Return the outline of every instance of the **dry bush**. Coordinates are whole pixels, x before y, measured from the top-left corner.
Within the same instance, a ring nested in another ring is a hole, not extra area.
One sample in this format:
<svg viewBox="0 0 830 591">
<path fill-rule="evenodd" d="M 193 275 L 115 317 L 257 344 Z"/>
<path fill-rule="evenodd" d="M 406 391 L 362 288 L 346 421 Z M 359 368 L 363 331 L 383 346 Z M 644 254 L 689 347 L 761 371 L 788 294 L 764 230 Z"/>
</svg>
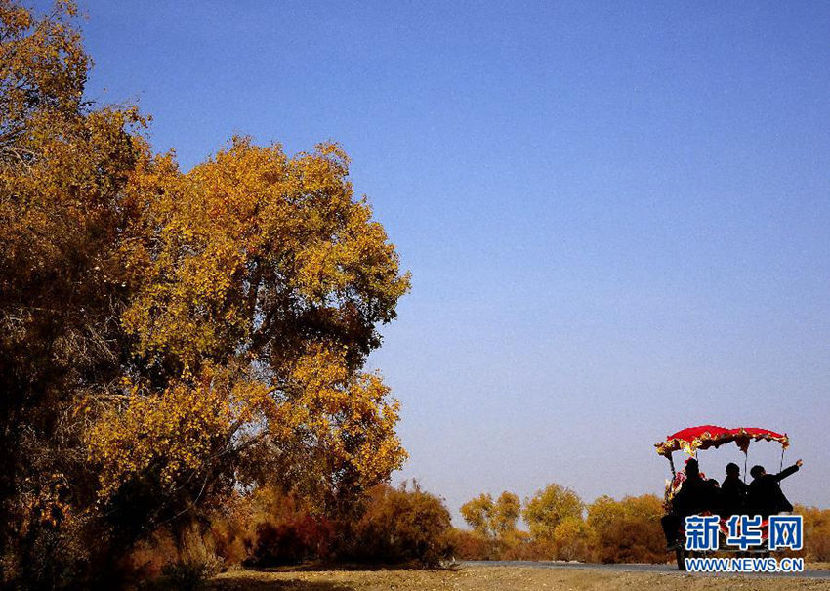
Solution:
<svg viewBox="0 0 830 591">
<path fill-rule="evenodd" d="M 808 562 L 830 562 L 830 509 L 819 509 L 815 507 L 796 506 L 796 513 L 803 515 L 804 519 L 804 547 L 803 554 Z"/>
<path fill-rule="evenodd" d="M 440 498 L 422 490 L 417 483 L 395 487 L 380 485 L 369 490 L 362 505 L 357 507 L 351 518 L 342 517 L 338 520 L 331 520 L 316 512 L 312 506 L 292 495 L 284 493 L 273 487 L 262 487 L 247 495 L 237 494 L 231 503 L 213 515 L 210 522 L 201 532 L 202 545 L 191 543 L 192 548 L 202 547 L 219 558 L 224 568 L 247 566 L 260 568 L 316 561 L 345 561 L 381 564 L 413 564 L 431 566 L 449 554 L 451 543 L 449 532 L 449 515 Z M 147 571 L 155 574 L 169 562 L 170 545 L 158 544 L 144 546 L 135 561 L 147 565 Z M 199 564 L 198 560 L 176 554 L 177 565 Z"/>
<path fill-rule="evenodd" d="M 125 559 L 125 569 L 135 574 L 136 579 L 154 579 L 159 577 L 167 565 L 175 562 L 179 559 L 179 555 L 175 540 L 169 531 L 163 529 L 157 531 L 151 536 L 137 544 L 135 548 Z"/>
<path fill-rule="evenodd" d="M 249 495 L 234 494 L 229 503 L 212 513 L 206 521 L 177 524 L 175 533 L 167 528 L 161 528 L 136 546 L 129 554 L 122 567 L 132 580 L 157 580 L 175 588 L 195 588 L 210 575 L 219 571 L 244 566 L 265 567 L 298 563 L 328 556 L 328 547 L 333 535 L 333 527 L 321 517 L 312 515 L 306 506 L 291 495 L 284 494 L 271 487 L 261 487 Z"/>
<path fill-rule="evenodd" d="M 596 531 L 581 517 L 570 516 L 563 519 L 554 531 L 552 546 L 552 555 L 558 560 L 588 562 L 593 562 L 597 560 L 598 548 L 598 536 Z"/>
<path fill-rule="evenodd" d="M 447 533 L 450 528 L 450 515 L 440 498 L 421 489 L 416 481 L 409 486 L 405 482 L 398 487 L 379 485 L 370 490 L 369 499 L 362 517 L 353 524 L 345 524 L 351 535 L 338 553 L 339 557 L 362 562 L 389 564 L 416 564 L 422 566 L 436 566 L 442 558 L 449 557 L 450 549 Z"/>
<path fill-rule="evenodd" d="M 619 501 L 607 496 L 602 496 L 588 507 L 588 525 L 595 531 L 597 546 L 597 558 L 604 563 L 661 563 L 666 561 L 665 543 L 659 520 L 663 513 L 662 500 L 654 495 L 647 494 L 636 497 L 628 496 Z"/>
<path fill-rule="evenodd" d="M 496 560 L 500 559 L 500 554 L 498 546 L 492 538 L 477 531 L 452 527 L 448 529 L 445 535 L 445 539 L 450 551 L 451 555 L 460 560 Z"/>
<path fill-rule="evenodd" d="M 175 531 L 166 527 L 158 529 L 135 546 L 121 562 L 120 569 L 124 574 L 124 581 L 138 581 L 153 582 L 147 589 L 199 589 L 211 577 L 225 568 L 223 558 L 217 554 L 213 538 L 208 533 L 208 525 L 194 521 L 187 521 L 175 524 Z"/>
<path fill-rule="evenodd" d="M 479 531 L 456 528 L 451 528 L 447 533 L 446 537 L 452 556 L 460 560 L 550 560 L 554 554 L 551 544 L 534 540 L 529 533 L 521 530 L 513 530 L 498 537 L 484 535 Z"/>
<path fill-rule="evenodd" d="M 230 568 L 239 566 L 252 555 L 252 549 L 253 535 L 249 532 L 248 523 L 232 515 L 216 515 L 211 522 L 207 535 L 211 539 L 216 555 L 222 558 L 225 566 Z"/>
<path fill-rule="evenodd" d="M 498 556 L 498 560 L 550 560 L 554 558 L 555 552 L 553 545 L 549 540 L 535 538 L 528 532 L 517 529 L 500 536 L 498 545 L 499 549 Z"/>
<path fill-rule="evenodd" d="M 326 517 L 315 512 L 310 505 L 291 494 L 287 494 L 274 487 L 264 486 L 247 495 L 237 494 L 221 513 L 214 514 L 205 536 L 209 540 L 217 556 L 221 557 L 226 567 L 248 566 L 263 567 L 294 564 L 329 557 L 335 530 L 334 525 Z"/>
<path fill-rule="evenodd" d="M 265 567 L 298 564 L 316 559 L 322 559 L 328 557 L 334 533 L 334 526 L 323 517 L 304 515 L 280 524 L 264 523 L 256 529 L 256 540 L 251 557 L 242 563 L 246 566 Z"/>
</svg>

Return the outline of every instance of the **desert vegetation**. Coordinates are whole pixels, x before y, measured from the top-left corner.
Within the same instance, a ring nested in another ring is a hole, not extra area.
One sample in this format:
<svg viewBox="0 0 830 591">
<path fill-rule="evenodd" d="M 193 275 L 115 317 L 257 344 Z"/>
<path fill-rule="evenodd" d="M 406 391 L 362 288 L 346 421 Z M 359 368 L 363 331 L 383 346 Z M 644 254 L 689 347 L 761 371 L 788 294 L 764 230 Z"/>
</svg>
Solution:
<svg viewBox="0 0 830 591">
<path fill-rule="evenodd" d="M 488 493 L 483 493 L 461 506 L 461 513 L 469 529 L 454 529 L 449 532 L 452 550 L 457 557 L 469 560 L 553 560 L 595 563 L 664 563 L 667 559 L 666 544 L 659 520 L 664 513 L 663 500 L 654 495 L 627 496 L 617 500 L 604 495 L 586 505 L 572 489 L 552 483 L 520 503 L 518 495 L 506 490 L 495 499 Z M 804 516 L 805 549 L 793 555 L 804 557 L 810 563 L 824 563 L 830 559 L 830 510 L 796 505 L 796 513 Z"/>
<path fill-rule="evenodd" d="M 176 577 L 187 579 L 194 585 L 219 572 L 243 568 L 260 569 L 313 564 L 318 565 L 433 567 L 451 556 L 453 549 L 450 536 L 450 515 L 441 500 L 413 482 L 394 487 L 384 483 L 371 487 L 354 507 L 352 516 L 328 516 L 303 499 L 269 486 L 262 487 L 248 495 L 236 495 L 226 508 L 206 517 L 203 523 L 177 539 L 172 528 L 162 527 L 136 545 L 125 557 L 123 568 L 135 579 L 168 581 Z"/>
<path fill-rule="evenodd" d="M 621 562 L 661 563 L 666 561 L 665 542 L 658 520 L 663 513 L 662 500 L 653 495 L 626 497 L 618 501 L 604 495 L 587 505 L 572 489 L 551 483 L 520 503 L 518 495 L 506 490 L 496 499 L 485 493 L 469 501 L 460 510 L 471 530 L 457 530 L 452 533 L 455 551 L 463 558 L 474 560 L 555 560 L 614 563 Z M 520 517 L 527 529 L 520 529 Z"/>
<path fill-rule="evenodd" d="M 225 571 L 208 584 L 219 590 L 233 583 L 234 571 L 309 564 L 438 567 L 444 559 L 615 562 L 665 562 L 666 556 L 659 521 L 663 501 L 654 495 L 585 501 L 572 489 L 551 483 L 524 500 L 511 491 L 475 496 L 460 509 L 469 529 L 453 528 L 444 500 L 415 483 L 389 484 L 408 456 L 396 433 L 400 406 L 380 373 L 366 370 L 367 357 L 381 346 L 380 326 L 395 320 L 398 301 L 410 288 L 410 277 L 367 199 L 354 193 L 348 153 L 332 141 L 289 155 L 279 144 L 259 145 L 250 137 L 234 137 L 198 165 L 182 171 L 174 152 L 154 153 L 148 138 L 150 116 L 134 105 L 104 105 L 89 101 L 84 92 L 92 59 L 85 51 L 74 2 L 63 0 L 43 15 L 14 0 L 0 1 L 0 587 L 18 589 L 111 589 L 153 580 L 190 589 Z M 830 511 L 804 507 L 808 561 L 830 561 Z M 422 574 L 424 585 L 459 577 L 449 570 Z"/>
</svg>

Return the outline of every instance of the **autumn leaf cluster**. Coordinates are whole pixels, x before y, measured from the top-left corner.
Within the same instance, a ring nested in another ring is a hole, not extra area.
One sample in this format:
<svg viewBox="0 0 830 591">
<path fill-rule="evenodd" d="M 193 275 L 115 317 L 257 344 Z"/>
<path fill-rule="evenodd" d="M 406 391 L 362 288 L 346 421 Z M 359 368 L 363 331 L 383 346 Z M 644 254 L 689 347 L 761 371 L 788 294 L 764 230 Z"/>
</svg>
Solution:
<svg viewBox="0 0 830 591">
<path fill-rule="evenodd" d="M 460 556 L 469 559 L 512 560 L 576 560 L 586 562 L 665 562 L 665 542 L 659 522 L 662 512 L 661 501 L 654 494 L 617 500 L 603 495 L 588 505 L 570 488 L 553 483 L 539 490 L 521 502 L 515 493 L 504 491 L 495 501 L 489 493 L 483 493 L 461 506 L 461 514 L 473 531 L 455 530 L 453 542 Z M 528 530 L 521 529 L 520 518 Z"/>
</svg>

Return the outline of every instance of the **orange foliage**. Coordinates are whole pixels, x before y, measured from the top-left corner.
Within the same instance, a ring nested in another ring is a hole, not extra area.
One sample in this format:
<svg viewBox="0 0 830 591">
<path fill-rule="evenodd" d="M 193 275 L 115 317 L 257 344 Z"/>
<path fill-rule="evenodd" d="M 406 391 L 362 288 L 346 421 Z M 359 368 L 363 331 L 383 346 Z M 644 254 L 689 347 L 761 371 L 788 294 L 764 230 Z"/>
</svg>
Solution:
<svg viewBox="0 0 830 591">
<path fill-rule="evenodd" d="M 523 506 L 515 494 L 506 491 L 494 502 L 490 494 L 482 494 L 461 506 L 461 514 L 474 531 L 453 530 L 451 538 L 455 554 L 461 558 L 475 560 L 589 560 L 594 556 L 596 543 L 595 533 L 585 522 L 582 515 L 584 505 L 578 495 L 569 489 L 556 484 L 551 484 L 525 500 Z M 521 515 L 530 528 L 530 532 L 518 530 L 518 519 Z"/>
<path fill-rule="evenodd" d="M 463 529 L 452 527 L 445 533 L 445 538 L 450 550 L 450 554 L 455 558 L 459 560 L 496 560 L 500 559 L 500 553 L 497 545 L 492 538 L 474 530 Z"/>
<path fill-rule="evenodd" d="M 637 497 L 629 496 L 617 501 L 607 496 L 600 497 L 588 507 L 588 525 L 596 532 L 598 548 L 598 558 L 605 563 L 630 562 L 661 563 L 666 561 L 665 541 L 659 521 L 663 513 L 663 501 L 654 495 L 647 494 Z"/>
<path fill-rule="evenodd" d="M 808 562 L 830 562 L 830 509 L 820 509 L 813 507 L 796 506 L 795 512 L 804 516 L 804 549 L 802 553 Z"/>
<path fill-rule="evenodd" d="M 450 515 L 440 498 L 423 490 L 415 480 L 409 488 L 405 482 L 396 488 L 388 485 L 380 485 L 372 488 L 364 513 L 354 525 L 347 528 L 348 534 L 344 551 L 340 551 L 340 556 L 363 562 L 392 564 L 411 563 L 435 567 L 449 552 L 447 533 L 450 527 Z"/>
<path fill-rule="evenodd" d="M 551 484 L 536 492 L 534 496 L 526 500 L 522 514 L 523 519 L 527 524 L 534 539 L 552 541 L 555 537 L 556 528 L 567 518 L 581 519 L 584 508 L 584 504 L 577 494 L 569 488 L 555 484 Z"/>
<path fill-rule="evenodd" d="M 356 196 L 349 178 L 349 157 L 337 143 L 320 144 L 312 151 L 289 156 L 277 144 L 259 148 L 248 138 L 234 138 L 226 149 L 184 174 L 172 154 L 154 155 L 142 135 L 146 120 L 135 107 L 94 108 L 82 96 L 90 60 L 83 48 L 72 2 L 58 2 L 52 12 L 40 18 L 14 0 L 0 0 L 0 321 L 0 390 L 4 395 L 0 423 L 0 539 L 4 575 L 30 568 L 33 584 L 55 588 L 75 573 L 34 573 L 46 561 L 58 562 L 81 547 L 78 565 L 91 564 L 90 552 L 120 554 L 163 524 L 172 526 L 177 544 L 190 526 L 224 504 L 236 489 L 274 483 L 314 502 L 314 512 L 346 513 L 370 487 L 387 480 L 407 457 L 395 433 L 399 407 L 379 374 L 363 372 L 366 357 L 382 343 L 377 325 L 394 320 L 397 301 L 409 289 L 409 275 L 400 271 L 397 253 L 364 197 Z M 52 480 L 72 483 L 61 495 L 52 494 Z M 84 536 L 108 540 L 98 544 L 68 543 Z"/>
<path fill-rule="evenodd" d="M 305 482 L 326 482 L 321 502 L 330 504 L 384 480 L 406 457 L 394 432 L 399 409 L 379 375 L 359 372 L 367 353 L 380 344 L 374 325 L 394 318 L 394 303 L 408 288 L 408 276 L 398 274 L 397 255 L 364 200 L 354 200 L 348 176 L 348 158 L 339 146 L 327 144 L 290 159 L 278 146 L 254 147 L 248 139 L 235 139 L 230 149 L 183 175 L 169 156 L 141 158 L 127 189 L 130 200 L 143 203 L 142 231 L 121 248 L 135 293 L 121 319 L 128 333 L 134 337 L 138 371 L 122 380 L 116 401 L 95 415 L 96 423 L 87 436 L 91 460 L 102 468 L 100 494 L 106 502 L 135 483 L 157 482 L 159 503 L 180 508 L 215 497 L 220 490 L 219 476 L 235 474 L 249 482 L 263 482 L 303 466 Z M 164 491 L 183 491 L 180 499 Z"/>
</svg>

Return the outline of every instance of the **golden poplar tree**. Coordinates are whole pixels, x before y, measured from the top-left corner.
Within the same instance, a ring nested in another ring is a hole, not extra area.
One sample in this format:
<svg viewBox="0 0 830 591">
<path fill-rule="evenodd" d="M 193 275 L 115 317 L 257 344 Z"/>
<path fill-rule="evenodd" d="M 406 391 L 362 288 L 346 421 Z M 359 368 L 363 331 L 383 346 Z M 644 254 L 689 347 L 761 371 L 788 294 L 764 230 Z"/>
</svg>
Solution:
<svg viewBox="0 0 830 591">
<path fill-rule="evenodd" d="M 90 552 L 123 549 L 161 524 L 173 527 L 222 504 L 228 493 L 267 483 L 310 499 L 322 512 L 346 511 L 365 488 L 386 480 L 406 456 L 394 432 L 399 407 L 379 375 L 362 371 L 367 355 L 382 343 L 376 326 L 394 319 L 397 300 L 409 289 L 409 275 L 400 272 L 397 253 L 365 199 L 354 196 L 347 155 L 336 143 L 321 144 L 310 152 L 289 156 L 277 145 L 259 147 L 243 137 L 187 173 L 180 170 L 172 154 L 154 155 L 141 133 L 146 122 L 135 107 L 111 108 L 85 103 L 83 92 L 90 63 L 74 21 L 75 5 L 62 1 L 41 18 L 12 0 L 0 2 L 0 445 L 0 559 L 4 575 L 59 587 L 91 564 Z"/>
</svg>

